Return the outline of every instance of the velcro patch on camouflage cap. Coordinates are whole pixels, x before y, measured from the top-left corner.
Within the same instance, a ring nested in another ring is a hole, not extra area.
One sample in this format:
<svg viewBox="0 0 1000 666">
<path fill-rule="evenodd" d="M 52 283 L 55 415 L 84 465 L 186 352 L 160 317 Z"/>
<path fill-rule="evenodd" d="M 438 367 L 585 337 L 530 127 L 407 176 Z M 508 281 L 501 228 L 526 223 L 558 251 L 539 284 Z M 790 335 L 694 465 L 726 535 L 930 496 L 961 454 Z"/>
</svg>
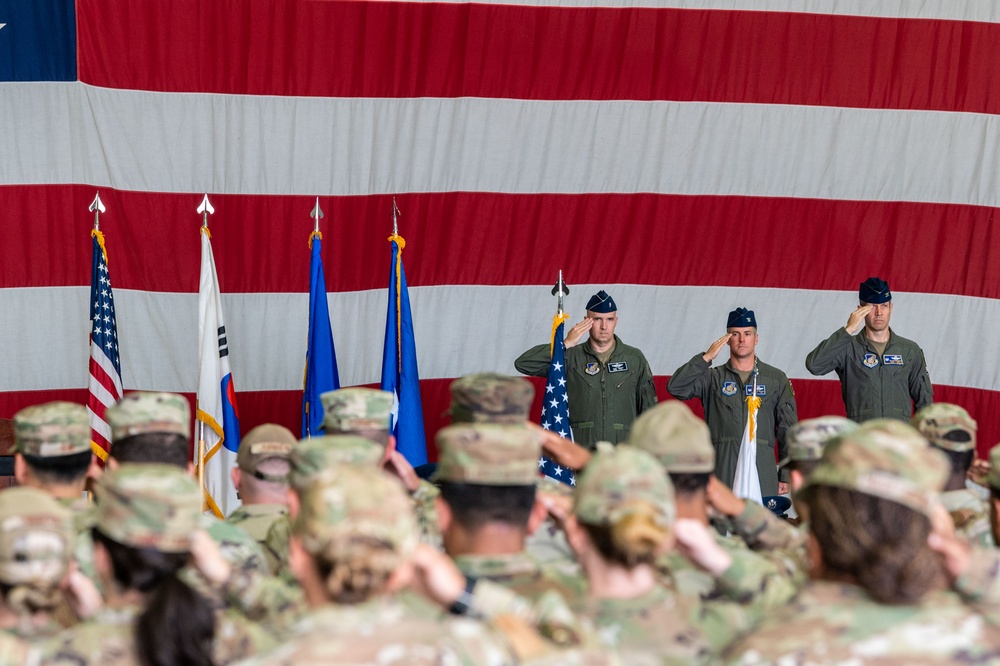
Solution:
<svg viewBox="0 0 1000 666">
<path fill-rule="evenodd" d="M 826 443 L 843 433 L 851 431 L 858 427 L 856 423 L 844 417 L 838 416 L 824 416 L 798 422 L 788 429 L 786 436 L 787 452 L 787 457 L 780 461 L 778 465 L 783 466 L 792 461 L 815 461 L 820 459 Z"/>
<path fill-rule="evenodd" d="M 300 537 L 306 550 L 314 554 L 321 554 L 330 561 L 352 559 L 354 548 L 368 548 L 368 539 L 387 543 L 396 554 L 407 555 L 417 544 L 419 532 L 411 500 L 397 480 L 373 467 L 341 466 L 327 469 L 317 475 L 303 494 L 299 512 L 292 526 L 292 532 Z"/>
<path fill-rule="evenodd" d="M 98 501 L 96 505 L 96 527 L 105 535 L 114 541 L 132 547 L 149 547 L 165 552 L 185 552 L 189 550 L 192 536 L 197 529 L 202 509 L 203 497 L 195 481 L 177 467 L 161 464 L 130 463 L 104 474 L 98 486 Z"/>
<path fill-rule="evenodd" d="M 91 450 L 91 431 L 88 413 L 84 406 L 74 403 L 62 401 L 57 401 L 28 407 L 19 411 L 14 415 L 13 423 L 16 451 L 26 455 L 42 457 L 55 457 L 71 455 Z"/>
<path fill-rule="evenodd" d="M 963 407 L 948 403 L 933 403 L 920 410 L 912 417 L 911 424 L 933 445 L 949 451 L 962 452 L 975 450 L 976 444 L 977 423 Z"/>
<path fill-rule="evenodd" d="M 294 446 L 290 455 L 291 470 L 289 481 L 293 488 L 301 492 L 324 469 L 333 468 L 343 465 L 347 465 L 376 468 L 385 456 L 385 449 L 372 441 L 356 435 L 326 435 L 302 440 Z"/>
<path fill-rule="evenodd" d="M 464 424 L 454 424 L 441 429 L 436 435 L 439 457 L 435 479 L 440 481 L 486 485 L 535 485 L 539 478 L 538 463 L 541 453 L 540 436 L 534 431 L 522 426 L 479 423 Z"/>
<path fill-rule="evenodd" d="M 899 503 L 923 514 L 930 515 L 949 473 L 950 466 L 943 453 L 928 446 L 925 439 L 913 428 L 901 422 L 885 419 L 879 419 L 864 423 L 856 429 L 832 440 L 826 447 L 821 460 L 800 491 L 806 493 L 816 486 L 824 485 L 846 488 Z"/>
<path fill-rule="evenodd" d="M 394 402 L 394 395 L 386 391 L 364 387 L 349 387 L 323 393 L 320 397 L 324 410 L 323 426 L 329 434 L 352 432 L 363 430 L 388 430 L 390 417 Z"/>
<path fill-rule="evenodd" d="M 462 377 L 452 382 L 450 386 L 451 398 L 450 414 L 453 423 L 474 422 L 508 424 L 522 424 L 529 419 L 529 413 L 534 396 L 534 387 L 525 378 L 495 373 L 479 373 Z"/>
<path fill-rule="evenodd" d="M 675 517 L 674 490 L 667 473 L 651 454 L 632 446 L 624 445 L 612 450 L 598 451 L 583 470 L 577 476 L 577 485 L 574 492 L 574 512 L 580 521 L 593 525 L 614 525 L 642 504 L 653 509 L 655 519 L 664 527 L 671 527 Z"/>
<path fill-rule="evenodd" d="M 112 440 L 115 441 L 136 435 L 148 433 L 174 433 L 188 438 L 190 430 L 190 406 L 187 399 L 180 394 L 161 392 L 132 392 L 127 394 L 116 404 L 107 409 L 106 418 L 112 430 Z"/>
<path fill-rule="evenodd" d="M 241 439 L 237 455 L 237 465 L 242 471 L 253 474 L 262 461 L 273 459 L 288 459 L 298 439 L 291 431 L 280 425 L 267 423 L 256 426 Z M 284 480 L 284 476 L 280 478 L 271 480 Z"/>
<path fill-rule="evenodd" d="M 668 472 L 679 473 L 700 473 L 713 471 L 715 466 L 715 451 L 709 430 L 705 422 L 694 415 L 684 403 L 673 399 L 658 404 L 640 415 L 633 424 L 628 439 L 628 444 L 651 453 Z"/>
</svg>

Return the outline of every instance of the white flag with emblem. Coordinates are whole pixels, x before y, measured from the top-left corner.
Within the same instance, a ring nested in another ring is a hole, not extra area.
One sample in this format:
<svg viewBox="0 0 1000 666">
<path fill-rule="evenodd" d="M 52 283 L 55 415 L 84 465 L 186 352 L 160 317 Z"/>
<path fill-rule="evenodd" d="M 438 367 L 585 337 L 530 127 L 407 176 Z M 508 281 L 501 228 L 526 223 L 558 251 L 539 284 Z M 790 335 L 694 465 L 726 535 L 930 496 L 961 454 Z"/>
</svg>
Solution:
<svg viewBox="0 0 1000 666">
<path fill-rule="evenodd" d="M 761 398 L 757 396 L 758 388 L 757 382 L 758 372 L 756 366 L 752 376 L 753 390 L 746 398 L 748 408 L 747 413 L 747 420 L 739 452 L 733 489 L 736 496 L 762 504 L 762 497 L 756 461 L 757 446 L 756 437 L 757 414 L 761 404 Z"/>
</svg>

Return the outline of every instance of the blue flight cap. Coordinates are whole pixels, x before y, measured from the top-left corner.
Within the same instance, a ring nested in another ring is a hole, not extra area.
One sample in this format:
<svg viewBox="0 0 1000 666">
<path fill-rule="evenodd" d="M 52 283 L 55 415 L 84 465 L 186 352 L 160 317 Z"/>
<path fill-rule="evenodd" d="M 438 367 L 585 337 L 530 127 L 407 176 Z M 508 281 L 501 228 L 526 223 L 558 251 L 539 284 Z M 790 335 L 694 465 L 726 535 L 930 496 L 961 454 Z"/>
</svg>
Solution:
<svg viewBox="0 0 1000 666">
<path fill-rule="evenodd" d="M 728 314 L 727 328 L 739 328 L 752 327 L 756 328 L 757 324 L 754 311 L 744 308 L 738 308 Z"/>
<path fill-rule="evenodd" d="M 771 511 L 780 518 L 786 518 L 786 513 L 791 506 L 791 500 L 785 496 L 767 496 L 762 498 L 763 506 Z"/>
<path fill-rule="evenodd" d="M 612 297 L 603 290 L 600 290 L 597 294 L 593 295 L 586 306 L 586 310 L 598 313 L 608 313 L 617 311 L 617 307 Z"/>
<path fill-rule="evenodd" d="M 859 293 L 859 300 L 864 303 L 871 304 L 881 304 L 891 301 L 892 297 L 888 283 L 880 278 L 876 277 L 870 277 L 860 284 Z"/>
</svg>

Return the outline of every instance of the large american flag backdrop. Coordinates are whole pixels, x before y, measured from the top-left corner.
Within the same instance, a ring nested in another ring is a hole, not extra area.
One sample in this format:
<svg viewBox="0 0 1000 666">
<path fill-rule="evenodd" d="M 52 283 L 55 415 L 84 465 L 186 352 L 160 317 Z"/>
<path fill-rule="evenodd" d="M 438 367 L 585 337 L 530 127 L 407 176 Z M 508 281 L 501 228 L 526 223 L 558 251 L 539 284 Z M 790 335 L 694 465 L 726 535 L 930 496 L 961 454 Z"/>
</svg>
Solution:
<svg viewBox="0 0 1000 666">
<path fill-rule="evenodd" d="M 196 388 L 200 202 L 207 191 L 217 211 L 211 222 L 243 429 L 264 421 L 298 425 L 308 319 L 310 211 L 318 194 L 324 211 L 324 258 L 342 385 L 375 384 L 381 363 L 393 194 L 400 207 L 428 433 L 442 423 L 450 378 L 478 370 L 513 372 L 512 360 L 529 345 L 548 341 L 554 302 L 548 291 L 561 268 L 573 291 L 566 305 L 575 323 L 591 293 L 605 287 L 619 304 L 619 335 L 648 356 L 663 398 L 665 376 L 721 334 L 729 309 L 754 308 L 760 324 L 759 356 L 792 377 L 802 417 L 843 412 L 837 382 L 805 372 L 806 352 L 848 320 L 860 281 L 872 274 L 888 278 L 895 294 L 894 329 L 924 346 L 937 399 L 962 403 L 980 420 L 981 450 L 1000 439 L 1000 276 L 994 220 L 999 195 L 1000 7 L 993 2 L 818 0 L 635 0 L 616 6 L 584 0 L 515 0 L 509 4 L 205 0 L 0 0 L 0 209 L 4 222 L 0 278 L 0 417 L 41 399 L 86 399 L 91 216 L 86 209 L 98 189 L 108 209 L 102 218 L 116 291 L 124 387 L 194 393 Z"/>
</svg>

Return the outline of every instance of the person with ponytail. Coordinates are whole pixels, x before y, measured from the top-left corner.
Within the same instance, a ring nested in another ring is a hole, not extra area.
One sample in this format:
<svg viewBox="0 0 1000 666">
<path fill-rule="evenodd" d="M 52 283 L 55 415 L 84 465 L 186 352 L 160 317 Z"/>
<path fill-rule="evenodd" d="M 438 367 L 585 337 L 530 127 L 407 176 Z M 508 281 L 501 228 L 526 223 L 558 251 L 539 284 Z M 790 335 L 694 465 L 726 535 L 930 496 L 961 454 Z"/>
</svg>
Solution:
<svg viewBox="0 0 1000 666">
<path fill-rule="evenodd" d="M 212 604 L 183 581 L 179 574 L 188 562 L 193 538 L 197 534 L 203 496 L 194 480 L 172 465 L 135 463 L 105 473 L 99 484 L 93 533 L 95 567 L 104 587 L 105 604 L 92 618 L 59 635 L 49 651 L 50 662 L 108 666 L 140 665 L 147 666 L 209 666 L 217 662 L 213 657 L 216 620 Z"/>
<path fill-rule="evenodd" d="M 950 589 L 944 560 L 931 547 L 936 522 L 944 514 L 939 495 L 949 475 L 949 461 L 910 426 L 887 418 L 868 422 L 826 444 L 820 461 L 796 497 L 808 507 L 809 527 L 810 580 L 793 602 L 769 615 L 759 629 L 731 649 L 728 664 L 850 663 L 855 664 L 963 664 L 1000 662 L 1000 630 Z"/>
<path fill-rule="evenodd" d="M 631 446 L 604 449 L 599 444 L 598 451 L 577 478 L 572 514 L 564 523 L 569 543 L 577 553 L 586 578 L 588 595 L 576 600 L 574 610 L 594 623 L 596 632 L 607 648 L 617 650 L 624 663 L 637 666 L 706 663 L 711 659 L 712 650 L 703 632 L 688 621 L 688 608 L 659 583 L 655 564 L 659 554 L 674 543 L 673 525 L 676 513 L 673 488 L 664 470 L 650 454 Z"/>
</svg>

